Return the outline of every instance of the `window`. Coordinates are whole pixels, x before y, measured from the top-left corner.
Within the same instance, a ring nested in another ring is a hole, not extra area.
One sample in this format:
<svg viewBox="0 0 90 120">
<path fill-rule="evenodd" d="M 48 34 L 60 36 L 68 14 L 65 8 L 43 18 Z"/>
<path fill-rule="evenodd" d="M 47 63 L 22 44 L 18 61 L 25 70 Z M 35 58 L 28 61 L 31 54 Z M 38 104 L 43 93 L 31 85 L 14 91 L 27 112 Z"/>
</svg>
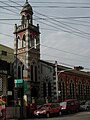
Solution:
<svg viewBox="0 0 90 120">
<path fill-rule="evenodd" d="M 26 38 L 24 34 L 23 36 L 22 43 L 22 47 L 25 47 L 26 45 Z"/>
<path fill-rule="evenodd" d="M 2 55 L 7 56 L 7 51 L 2 51 Z"/>
<path fill-rule="evenodd" d="M 44 83 L 43 86 L 43 94 L 45 98 L 46 96 L 46 83 Z"/>
<path fill-rule="evenodd" d="M 21 68 L 22 67 L 18 66 L 18 79 L 21 79 Z"/>
<path fill-rule="evenodd" d="M 21 48 L 21 41 L 18 35 L 17 42 L 17 47 L 18 49 Z"/>
<path fill-rule="evenodd" d="M 48 86 L 48 96 L 51 97 L 51 83 L 49 81 Z"/>
<path fill-rule="evenodd" d="M 31 79 L 33 82 L 33 65 L 31 65 Z"/>
<path fill-rule="evenodd" d="M 64 90 L 65 86 L 63 81 L 62 86 L 62 88 L 63 100 L 65 100 L 65 88 Z"/>
<path fill-rule="evenodd" d="M 22 67 L 22 80 L 23 78 L 23 77 L 24 65 Z"/>
<path fill-rule="evenodd" d="M 74 84 L 71 80 L 70 87 L 70 98 L 74 98 Z"/>
<path fill-rule="evenodd" d="M 22 24 L 24 24 L 25 16 L 23 14 L 22 19 Z"/>
<path fill-rule="evenodd" d="M 37 81 L 37 66 L 35 66 L 35 81 Z"/>
<path fill-rule="evenodd" d="M 29 46 L 30 48 L 32 45 L 32 37 L 34 36 L 30 35 Z"/>
<path fill-rule="evenodd" d="M 28 24 L 29 23 L 31 23 L 31 20 L 30 15 L 27 15 Z"/>
<path fill-rule="evenodd" d="M 34 48 L 36 49 L 37 44 L 37 40 L 35 36 L 34 41 Z"/>
</svg>

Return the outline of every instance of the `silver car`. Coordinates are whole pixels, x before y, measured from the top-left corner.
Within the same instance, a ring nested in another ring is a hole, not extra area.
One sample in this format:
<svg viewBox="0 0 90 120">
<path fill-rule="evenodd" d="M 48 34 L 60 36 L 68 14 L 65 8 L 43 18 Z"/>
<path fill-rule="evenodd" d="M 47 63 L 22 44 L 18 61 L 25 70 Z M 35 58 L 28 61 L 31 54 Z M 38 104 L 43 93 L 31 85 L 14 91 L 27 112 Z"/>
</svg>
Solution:
<svg viewBox="0 0 90 120">
<path fill-rule="evenodd" d="M 90 101 L 86 101 L 85 104 L 81 104 L 80 107 L 82 110 L 90 110 Z"/>
</svg>

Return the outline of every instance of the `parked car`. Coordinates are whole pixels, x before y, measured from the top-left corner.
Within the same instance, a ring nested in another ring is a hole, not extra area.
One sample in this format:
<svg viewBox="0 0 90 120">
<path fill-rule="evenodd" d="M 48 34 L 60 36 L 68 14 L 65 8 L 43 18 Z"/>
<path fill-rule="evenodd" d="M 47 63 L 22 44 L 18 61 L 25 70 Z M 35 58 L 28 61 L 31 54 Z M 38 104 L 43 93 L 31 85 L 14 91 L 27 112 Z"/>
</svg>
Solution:
<svg viewBox="0 0 90 120">
<path fill-rule="evenodd" d="M 65 100 L 65 101 L 60 103 L 61 108 L 61 112 L 64 113 L 71 113 L 78 112 L 80 107 L 79 101 L 75 99 L 67 99 L 69 100 Z"/>
<path fill-rule="evenodd" d="M 90 110 L 90 101 L 87 101 L 85 102 L 80 105 L 80 109 L 83 110 Z"/>
<path fill-rule="evenodd" d="M 80 111 L 84 111 L 85 109 L 85 105 L 86 101 L 84 100 L 82 101 L 80 101 Z"/>
<path fill-rule="evenodd" d="M 48 118 L 53 115 L 57 115 L 61 116 L 61 108 L 59 103 L 47 103 L 49 104 L 44 104 L 40 106 L 37 110 L 34 111 L 34 115 L 39 117 L 40 116 L 44 116 Z"/>
<path fill-rule="evenodd" d="M 27 118 L 29 118 L 33 117 L 34 113 L 34 109 L 35 111 L 37 109 L 37 105 L 33 103 L 32 104 L 28 104 L 26 107 L 26 114 Z"/>
</svg>

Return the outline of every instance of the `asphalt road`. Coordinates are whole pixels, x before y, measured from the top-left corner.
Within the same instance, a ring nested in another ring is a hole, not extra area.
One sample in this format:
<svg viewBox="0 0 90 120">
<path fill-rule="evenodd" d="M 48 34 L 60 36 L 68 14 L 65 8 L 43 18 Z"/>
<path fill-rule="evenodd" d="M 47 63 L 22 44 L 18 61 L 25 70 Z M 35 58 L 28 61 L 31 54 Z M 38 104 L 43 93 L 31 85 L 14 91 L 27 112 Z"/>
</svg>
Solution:
<svg viewBox="0 0 90 120">
<path fill-rule="evenodd" d="M 68 114 L 68 115 L 63 115 L 59 117 L 52 117 L 52 118 L 32 118 L 32 119 L 30 119 L 30 120 L 90 120 L 90 111 L 87 112 L 79 112 L 79 113 L 75 113 L 75 114 Z M 28 120 L 29 120 L 29 119 Z"/>
</svg>

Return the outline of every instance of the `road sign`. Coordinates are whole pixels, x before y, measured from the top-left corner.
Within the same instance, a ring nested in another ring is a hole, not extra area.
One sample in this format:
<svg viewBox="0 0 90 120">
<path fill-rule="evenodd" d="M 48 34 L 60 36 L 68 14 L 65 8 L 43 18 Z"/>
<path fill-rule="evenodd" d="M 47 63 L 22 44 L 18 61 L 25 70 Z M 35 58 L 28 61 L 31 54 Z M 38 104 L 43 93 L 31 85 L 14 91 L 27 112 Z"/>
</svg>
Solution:
<svg viewBox="0 0 90 120">
<path fill-rule="evenodd" d="M 15 82 L 16 84 L 23 83 L 23 79 L 15 79 Z"/>
<path fill-rule="evenodd" d="M 18 88 L 23 86 L 23 79 L 15 79 L 15 87 L 17 87 Z"/>
<path fill-rule="evenodd" d="M 24 94 L 27 94 L 28 90 L 28 86 L 27 81 L 24 81 Z"/>
</svg>

